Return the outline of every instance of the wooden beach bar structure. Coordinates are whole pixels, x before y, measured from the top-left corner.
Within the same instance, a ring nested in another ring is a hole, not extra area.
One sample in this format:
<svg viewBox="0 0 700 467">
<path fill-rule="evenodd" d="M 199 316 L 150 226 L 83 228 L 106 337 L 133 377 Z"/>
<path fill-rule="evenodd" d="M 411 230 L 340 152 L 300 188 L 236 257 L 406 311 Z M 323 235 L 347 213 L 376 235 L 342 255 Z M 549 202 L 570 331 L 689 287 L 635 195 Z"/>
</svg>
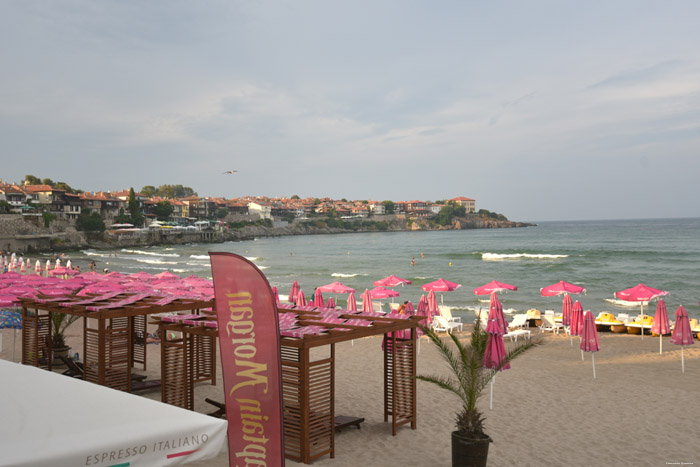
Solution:
<svg viewBox="0 0 700 467">
<path fill-rule="evenodd" d="M 135 389 L 132 368 L 141 363 L 145 370 L 146 320 L 150 317 L 159 327 L 161 339 L 161 393 L 163 402 L 193 410 L 195 383 L 205 381 L 215 384 L 218 329 L 213 300 L 198 300 L 172 296 L 162 297 L 114 291 L 107 294 L 87 297 L 22 299 L 23 331 L 22 364 L 52 369 L 51 317 L 55 312 L 83 317 L 83 340 L 84 380 L 128 392 Z M 423 316 L 359 312 L 278 304 L 284 414 L 285 456 L 290 459 L 307 463 L 326 455 L 335 456 L 335 431 L 337 422 L 353 422 L 352 418 L 335 416 L 335 399 L 336 343 L 372 336 L 384 335 L 384 422 L 391 422 L 393 436 L 403 424 L 416 430 L 416 358 L 417 326 Z"/>
</svg>

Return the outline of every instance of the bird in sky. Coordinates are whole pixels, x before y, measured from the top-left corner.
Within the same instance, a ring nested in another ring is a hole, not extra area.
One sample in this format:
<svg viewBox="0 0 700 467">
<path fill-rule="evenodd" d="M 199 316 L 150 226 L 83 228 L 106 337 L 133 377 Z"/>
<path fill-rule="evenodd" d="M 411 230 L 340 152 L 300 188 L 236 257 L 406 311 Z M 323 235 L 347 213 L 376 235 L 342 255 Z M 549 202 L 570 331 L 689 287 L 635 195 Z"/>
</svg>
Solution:
<svg viewBox="0 0 700 467">
<path fill-rule="evenodd" d="M 232 174 L 238 171 L 236 170 L 227 170 L 229 171 L 224 171 L 223 174 Z"/>
</svg>

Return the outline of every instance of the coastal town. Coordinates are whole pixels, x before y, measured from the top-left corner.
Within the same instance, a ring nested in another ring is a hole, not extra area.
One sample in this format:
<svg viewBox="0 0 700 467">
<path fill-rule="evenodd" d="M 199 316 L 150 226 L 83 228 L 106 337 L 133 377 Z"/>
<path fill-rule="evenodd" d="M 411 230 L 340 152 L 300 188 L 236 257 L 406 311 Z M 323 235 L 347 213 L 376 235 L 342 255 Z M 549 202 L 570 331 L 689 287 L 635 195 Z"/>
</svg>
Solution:
<svg viewBox="0 0 700 467">
<path fill-rule="evenodd" d="M 200 221 L 223 220 L 230 216 L 249 216 L 255 219 L 266 219 L 292 222 L 296 219 L 307 219 L 314 216 L 330 216 L 348 219 L 387 215 L 403 215 L 413 218 L 431 219 L 437 216 L 447 204 L 464 207 L 464 213 L 476 213 L 476 200 L 462 196 L 435 202 L 415 200 L 408 201 L 338 200 L 327 198 L 300 198 L 296 196 L 275 198 L 260 196 L 248 196 L 230 199 L 196 195 L 168 198 L 160 196 L 148 196 L 140 192 L 133 192 L 132 196 L 143 216 L 143 222 L 137 223 L 146 226 L 157 220 L 169 222 L 186 227 Z M 130 190 L 87 192 L 77 192 L 66 186 L 60 187 L 45 184 L 5 183 L 0 179 L 0 212 L 20 214 L 26 217 L 36 217 L 46 213 L 70 222 L 75 222 L 83 211 L 97 212 L 107 228 L 124 223 L 120 222 L 120 213 L 129 213 Z"/>
</svg>

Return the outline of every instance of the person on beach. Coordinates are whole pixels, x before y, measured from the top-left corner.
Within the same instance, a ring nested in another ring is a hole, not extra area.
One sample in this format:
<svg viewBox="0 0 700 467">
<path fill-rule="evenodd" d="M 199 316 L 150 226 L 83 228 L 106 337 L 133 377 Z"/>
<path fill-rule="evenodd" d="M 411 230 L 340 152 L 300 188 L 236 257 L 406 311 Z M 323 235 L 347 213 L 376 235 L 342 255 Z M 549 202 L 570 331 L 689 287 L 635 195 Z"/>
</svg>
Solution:
<svg viewBox="0 0 700 467">
<path fill-rule="evenodd" d="M 416 262 L 415 264 L 415 257 L 413 257 L 411 262 L 411 266 L 415 266 Z"/>
<path fill-rule="evenodd" d="M 404 303 L 400 305 L 397 309 L 397 313 L 400 314 L 404 314 L 405 312 L 406 306 L 408 302 L 409 301 L 405 301 Z"/>
<path fill-rule="evenodd" d="M 420 253 L 421 259 L 424 259 L 424 253 L 422 252 Z"/>
<path fill-rule="evenodd" d="M 91 261 L 90 264 L 90 271 L 93 272 L 96 270 L 96 265 L 95 261 Z"/>
</svg>

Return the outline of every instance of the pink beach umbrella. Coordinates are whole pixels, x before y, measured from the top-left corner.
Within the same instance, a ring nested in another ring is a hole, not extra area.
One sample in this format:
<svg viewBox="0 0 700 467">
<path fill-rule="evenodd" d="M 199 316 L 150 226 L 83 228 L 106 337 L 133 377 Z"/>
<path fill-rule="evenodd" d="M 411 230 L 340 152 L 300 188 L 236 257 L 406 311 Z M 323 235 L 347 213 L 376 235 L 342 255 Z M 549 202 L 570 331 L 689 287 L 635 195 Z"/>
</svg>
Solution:
<svg viewBox="0 0 700 467">
<path fill-rule="evenodd" d="M 446 292 L 454 291 L 462 285 L 441 278 L 437 280 L 424 285 L 421 288 L 426 291 L 441 292 Z M 443 303 L 443 297 L 442 293 L 441 294 L 441 303 Z"/>
<path fill-rule="evenodd" d="M 491 297 L 491 302 L 487 324 L 486 332 L 491 333 L 499 333 L 502 335 L 508 334 L 508 323 L 503 311 L 502 305 L 496 293 L 494 292 Z"/>
<path fill-rule="evenodd" d="M 681 304 L 675 312 L 676 322 L 670 342 L 677 345 L 681 345 L 682 365 L 682 371 L 684 374 L 684 346 L 694 344 L 693 335 L 690 328 L 689 318 L 687 312 Z"/>
<path fill-rule="evenodd" d="M 365 312 L 373 312 L 373 306 L 372 299 L 368 288 L 363 292 L 362 297 L 362 311 Z"/>
<path fill-rule="evenodd" d="M 426 320 L 421 320 L 420 325 L 427 326 L 431 323 L 428 319 L 428 301 L 424 293 L 419 300 L 416 309 L 416 315 L 426 316 Z"/>
<path fill-rule="evenodd" d="M 563 301 L 562 312 L 562 325 L 569 327 L 571 324 L 571 316 L 573 304 L 570 294 L 565 294 Z"/>
<path fill-rule="evenodd" d="M 516 291 L 518 290 L 517 286 L 512 285 L 500 282 L 494 280 L 480 287 L 474 288 L 474 295 L 489 295 L 495 292 L 512 291 Z"/>
<path fill-rule="evenodd" d="M 319 307 L 324 307 L 325 303 L 324 298 L 321 291 L 317 288 L 314 293 L 314 298 L 313 305 Z"/>
<path fill-rule="evenodd" d="M 334 298 L 330 297 L 331 298 L 328 298 L 326 305 L 327 308 L 331 308 L 332 309 L 336 308 L 336 304 Z"/>
<path fill-rule="evenodd" d="M 436 297 L 435 292 L 431 290 L 428 294 L 427 299 L 427 308 L 426 310 L 428 318 L 428 322 L 431 323 L 434 316 L 441 314 L 440 313 Z"/>
<path fill-rule="evenodd" d="M 172 280 L 180 280 L 181 278 L 180 276 L 173 273 L 169 271 L 164 271 L 160 273 L 155 275 L 155 277 L 159 279 Z"/>
<path fill-rule="evenodd" d="M 569 328 L 570 342 L 571 346 L 573 346 L 572 336 L 580 336 L 582 332 L 583 324 L 583 320 L 584 316 L 583 309 L 579 301 L 576 301 L 572 307 L 571 318 L 571 324 Z"/>
<path fill-rule="evenodd" d="M 664 291 L 652 288 L 641 283 L 634 287 L 620 291 L 615 293 L 616 298 L 626 301 L 635 302 L 640 302 L 641 310 L 641 336 L 644 337 L 644 329 L 643 325 L 644 319 L 643 302 L 647 302 L 652 300 L 655 298 L 668 295 L 669 291 Z"/>
<path fill-rule="evenodd" d="M 302 290 L 300 288 L 299 290 L 296 299 L 296 306 L 306 306 L 307 304 L 306 298 Z"/>
<path fill-rule="evenodd" d="M 356 290 L 341 283 L 342 282 L 335 282 L 318 287 L 317 290 L 328 293 L 339 294 L 347 294 L 355 292 Z"/>
<path fill-rule="evenodd" d="M 492 410 L 493 396 L 493 388 L 495 381 L 495 370 L 503 371 L 510 368 L 510 362 L 503 365 L 506 355 L 505 346 L 503 340 L 503 328 L 498 322 L 499 319 L 497 310 L 493 309 L 490 312 L 489 321 L 486 330 L 488 336 L 487 344 L 484 355 L 484 367 L 493 369 L 494 373 L 491 379 L 490 404 Z M 491 319 L 493 315 L 493 320 Z"/>
<path fill-rule="evenodd" d="M 392 275 L 388 276 L 384 278 L 373 282 L 373 286 L 392 287 L 396 287 L 400 285 L 412 284 L 412 281 L 398 277 L 392 274 Z"/>
<path fill-rule="evenodd" d="M 354 293 L 350 293 L 348 296 L 347 305 L 347 310 L 352 311 L 357 311 L 357 306 L 356 299 Z"/>
<path fill-rule="evenodd" d="M 662 335 L 670 333 L 670 325 L 667 313 L 667 309 L 665 303 L 663 299 L 659 299 L 656 309 L 656 314 L 655 314 L 651 331 L 659 335 L 660 347 L 660 354 L 662 354 Z"/>
<path fill-rule="evenodd" d="M 583 356 L 583 351 L 592 352 L 591 357 L 592 355 L 593 376 L 596 380 L 594 353 L 600 350 L 600 346 L 595 323 L 595 319 L 591 311 L 586 311 L 584 320 L 580 347 Z"/>
<path fill-rule="evenodd" d="M 279 303 L 279 297 L 278 290 L 276 286 L 273 286 L 272 289 L 273 294 L 275 301 L 275 303 Z"/>
<path fill-rule="evenodd" d="M 294 280 L 289 293 L 288 300 L 289 302 L 294 303 L 295 303 L 300 289 L 298 282 Z"/>
<path fill-rule="evenodd" d="M 155 276 L 145 271 L 141 271 L 127 275 L 129 279 L 143 281 L 147 281 L 155 279 Z"/>
<path fill-rule="evenodd" d="M 576 294 L 585 293 L 586 289 L 583 287 L 574 285 L 564 281 L 560 281 L 560 282 L 547 286 L 541 289 L 541 296 L 557 296 L 567 294 Z"/>
</svg>

